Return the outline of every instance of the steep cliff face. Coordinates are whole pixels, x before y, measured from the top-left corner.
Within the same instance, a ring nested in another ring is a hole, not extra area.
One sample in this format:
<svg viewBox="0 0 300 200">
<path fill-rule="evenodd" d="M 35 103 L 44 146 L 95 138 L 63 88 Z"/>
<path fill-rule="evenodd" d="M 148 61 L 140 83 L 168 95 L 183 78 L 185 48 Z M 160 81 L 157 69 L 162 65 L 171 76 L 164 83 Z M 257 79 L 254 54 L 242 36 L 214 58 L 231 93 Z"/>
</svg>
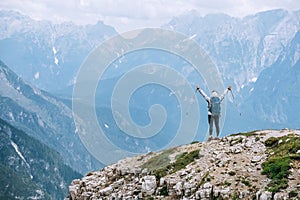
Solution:
<svg viewBox="0 0 300 200">
<path fill-rule="evenodd" d="M 298 193 L 300 186 L 300 130 L 271 130 L 257 131 L 232 135 L 221 139 L 200 143 L 196 142 L 191 144 L 177 147 L 163 151 L 148 154 L 122 160 L 99 171 L 90 172 L 81 179 L 73 180 L 69 188 L 69 194 L 68 199 L 161 199 L 272 199 L 296 199 L 300 197 Z"/>
<path fill-rule="evenodd" d="M 67 164 L 77 171 L 84 173 L 93 169 L 104 166 L 100 163 L 89 154 L 81 142 L 73 120 L 72 110 L 59 99 L 47 92 L 38 89 L 22 79 L 18 76 L 7 66 L 0 60 L 0 118 L 8 122 L 19 129 L 59 152 L 66 164 Z"/>
<path fill-rule="evenodd" d="M 72 179 L 80 177 L 81 175 L 65 164 L 64 161 L 58 152 L 30 136 L 26 133 L 14 127 L 0 118 L 0 181 L 0 199 L 62 199 L 68 193 L 68 186 L 72 180 Z"/>
</svg>

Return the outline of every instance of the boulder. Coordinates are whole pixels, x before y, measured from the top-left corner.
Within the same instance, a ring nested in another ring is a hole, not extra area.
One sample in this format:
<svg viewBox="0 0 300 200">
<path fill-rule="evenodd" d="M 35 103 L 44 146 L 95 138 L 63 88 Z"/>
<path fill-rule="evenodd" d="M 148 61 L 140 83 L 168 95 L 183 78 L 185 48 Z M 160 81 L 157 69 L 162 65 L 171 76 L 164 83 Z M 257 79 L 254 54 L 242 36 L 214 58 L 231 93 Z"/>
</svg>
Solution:
<svg viewBox="0 0 300 200">
<path fill-rule="evenodd" d="M 156 184 L 156 180 L 155 176 L 150 175 L 148 176 L 144 176 L 143 179 L 144 181 L 142 183 L 142 192 L 148 195 L 150 195 L 154 194 L 155 191 L 157 186 Z"/>
</svg>

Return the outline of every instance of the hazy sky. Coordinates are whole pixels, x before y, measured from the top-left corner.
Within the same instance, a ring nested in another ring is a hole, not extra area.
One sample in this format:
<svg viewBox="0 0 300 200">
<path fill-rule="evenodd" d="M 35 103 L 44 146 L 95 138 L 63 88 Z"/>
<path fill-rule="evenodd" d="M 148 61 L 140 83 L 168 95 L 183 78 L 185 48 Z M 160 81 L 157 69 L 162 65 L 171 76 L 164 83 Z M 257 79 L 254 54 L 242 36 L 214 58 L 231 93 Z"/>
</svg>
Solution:
<svg viewBox="0 0 300 200">
<path fill-rule="evenodd" d="M 300 0 L 2 0 L 0 3 L 0 9 L 10 9 L 17 10 L 35 19 L 47 19 L 59 23 L 63 21 L 72 21 L 78 24 L 96 23 L 96 21 L 101 20 L 106 24 L 114 26 L 116 30 L 121 32 L 137 28 L 148 27 L 158 27 L 167 22 L 173 17 L 182 14 L 191 10 L 197 10 L 202 15 L 210 13 L 225 13 L 229 15 L 241 17 L 261 11 L 278 8 L 282 8 L 291 11 L 300 9 Z"/>
</svg>

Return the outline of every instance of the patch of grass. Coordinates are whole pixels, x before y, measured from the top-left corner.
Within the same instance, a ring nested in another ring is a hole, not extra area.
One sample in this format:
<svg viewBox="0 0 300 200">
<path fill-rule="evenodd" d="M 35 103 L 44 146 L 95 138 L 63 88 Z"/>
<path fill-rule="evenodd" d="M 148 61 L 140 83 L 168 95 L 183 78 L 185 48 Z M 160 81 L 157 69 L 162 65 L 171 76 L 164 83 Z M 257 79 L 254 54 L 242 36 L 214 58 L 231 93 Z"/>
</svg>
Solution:
<svg viewBox="0 0 300 200">
<path fill-rule="evenodd" d="M 151 158 L 140 167 L 145 168 L 146 168 L 155 175 L 158 180 L 162 177 L 166 175 L 169 169 L 170 162 L 169 155 L 170 155 L 176 151 L 174 150 L 176 149 L 172 148 L 165 151 L 164 151 L 158 155 Z"/>
<path fill-rule="evenodd" d="M 188 153 L 186 152 L 183 153 L 179 155 L 174 164 L 173 163 L 173 168 L 172 173 L 173 173 L 182 169 L 185 168 L 185 167 L 196 159 L 199 158 L 199 149 Z"/>
<path fill-rule="evenodd" d="M 285 136 L 277 138 L 272 137 L 265 141 L 265 145 L 271 150 L 273 150 L 274 154 L 273 157 L 276 156 L 276 157 L 280 156 L 284 156 L 288 155 L 291 156 L 292 154 L 296 154 L 297 151 L 300 150 L 300 137 L 297 136 L 293 134 L 290 134 Z M 282 140 L 282 141 L 279 145 L 279 141 Z"/>
<path fill-rule="evenodd" d="M 266 146 L 271 148 L 277 145 L 279 140 L 280 139 L 273 137 L 271 137 L 265 141 L 265 144 Z"/>
<path fill-rule="evenodd" d="M 198 186 L 200 186 L 209 181 L 210 181 L 209 172 L 207 172 L 203 177 L 199 183 Z"/>
<path fill-rule="evenodd" d="M 266 175 L 271 179 L 282 179 L 288 176 L 289 174 L 290 165 L 291 159 L 288 157 L 283 157 L 285 158 L 278 157 L 280 158 L 274 158 L 267 161 L 263 163 L 263 169 L 262 174 Z"/>
<path fill-rule="evenodd" d="M 160 195 L 167 196 L 169 195 L 168 192 L 167 186 L 163 186 L 160 191 Z"/>
<path fill-rule="evenodd" d="M 242 132 L 229 135 L 232 136 L 241 136 L 242 135 L 248 137 L 258 135 L 257 131 L 259 130 L 253 130 L 255 131 L 247 132 Z"/>
<path fill-rule="evenodd" d="M 268 190 L 273 193 L 275 193 L 283 189 L 287 188 L 288 184 L 288 177 L 290 173 L 290 165 L 293 160 L 300 158 L 300 156 L 296 153 L 300 148 L 300 137 L 298 137 L 293 134 L 290 134 L 285 136 L 276 138 L 275 137 L 271 137 L 265 141 L 265 144 L 268 149 L 269 156 L 267 160 L 262 164 L 263 169 L 262 174 L 267 175 L 267 177 L 271 179 L 271 181 L 268 185 Z"/>
<path fill-rule="evenodd" d="M 242 179 L 242 183 L 248 187 L 251 187 L 252 186 L 250 182 L 248 180 L 244 179 L 243 181 Z"/>
<path fill-rule="evenodd" d="M 168 166 L 164 168 L 160 168 L 156 170 L 154 170 L 153 174 L 155 175 L 156 179 L 157 180 L 158 180 L 162 177 L 166 176 L 168 173 L 168 167 L 167 169 Z"/>
<path fill-rule="evenodd" d="M 232 146 L 239 143 L 242 143 L 243 139 L 242 137 L 236 137 L 238 138 L 234 138 L 234 139 L 230 141 L 230 146 Z"/>
<path fill-rule="evenodd" d="M 176 160 L 175 162 L 171 164 L 170 162 L 169 155 L 173 154 L 175 152 L 174 148 L 169 150 L 165 151 L 158 155 L 150 159 L 141 166 L 142 168 L 146 168 L 155 175 L 158 180 L 162 177 L 180 170 L 184 168 L 189 164 L 199 157 L 199 149 L 189 152 L 184 152 L 179 155 L 175 158 Z"/>
<path fill-rule="evenodd" d="M 140 167 L 145 168 L 146 168 L 150 171 L 153 171 L 164 168 L 168 166 L 170 162 L 169 155 L 170 155 L 176 151 L 172 148 L 173 149 L 169 149 L 165 151 L 164 151 L 158 155 L 151 158 Z"/>
<path fill-rule="evenodd" d="M 298 192 L 294 190 L 293 190 L 289 192 L 289 198 L 297 197 L 298 196 Z"/>
<path fill-rule="evenodd" d="M 239 196 L 237 192 L 235 192 L 232 198 L 232 200 L 236 200 L 240 197 Z"/>
<path fill-rule="evenodd" d="M 225 185 L 229 187 L 230 185 L 231 187 L 231 182 L 225 181 Z"/>
</svg>

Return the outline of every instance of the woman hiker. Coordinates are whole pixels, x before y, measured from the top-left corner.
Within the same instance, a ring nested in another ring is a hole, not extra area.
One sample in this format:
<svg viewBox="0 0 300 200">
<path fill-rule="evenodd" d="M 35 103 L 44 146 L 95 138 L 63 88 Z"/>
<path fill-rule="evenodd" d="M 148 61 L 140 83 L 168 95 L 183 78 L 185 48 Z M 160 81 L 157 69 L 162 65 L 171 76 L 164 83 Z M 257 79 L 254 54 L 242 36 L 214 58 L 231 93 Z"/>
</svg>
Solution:
<svg viewBox="0 0 300 200">
<path fill-rule="evenodd" d="M 211 96 L 212 97 L 209 97 L 201 90 L 199 86 L 197 86 L 197 90 L 204 98 L 207 101 L 208 105 L 208 114 L 209 132 L 209 140 L 213 139 L 212 135 L 213 131 L 213 124 L 215 124 L 216 130 L 216 138 L 219 138 L 220 129 L 219 125 L 219 121 L 221 110 L 221 105 L 220 105 L 228 91 L 231 91 L 231 86 L 228 86 L 228 87 L 224 92 L 223 94 L 219 96 L 218 92 L 214 90 L 212 91 Z"/>
</svg>

